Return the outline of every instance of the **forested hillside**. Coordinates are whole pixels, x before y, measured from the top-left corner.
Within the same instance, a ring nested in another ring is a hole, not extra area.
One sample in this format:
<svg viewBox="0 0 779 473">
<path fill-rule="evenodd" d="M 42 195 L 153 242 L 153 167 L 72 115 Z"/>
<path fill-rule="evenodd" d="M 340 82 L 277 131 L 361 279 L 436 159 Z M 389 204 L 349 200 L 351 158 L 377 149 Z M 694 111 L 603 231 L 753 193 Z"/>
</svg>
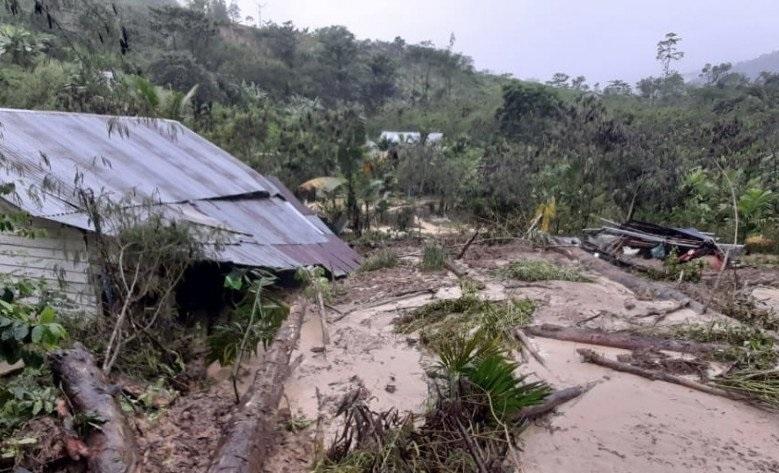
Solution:
<svg viewBox="0 0 779 473">
<path fill-rule="evenodd" d="M 575 233 L 601 216 L 622 220 L 631 216 L 731 233 L 735 224 L 734 199 L 740 212 L 739 236 L 776 234 L 779 74 L 765 73 L 751 80 L 725 64 L 704 67 L 700 84 L 686 84 L 674 66 L 685 48 L 682 39 L 672 33 L 658 43 L 658 74 L 634 85 L 618 80 L 602 86 L 588 86 L 586 78 L 558 74 L 545 84 L 524 82 L 475 70 L 470 58 L 456 52 L 456 40 L 443 49 L 430 44 L 408 44 L 400 37 L 391 42 L 359 39 L 340 25 L 307 31 L 289 23 L 252 27 L 239 23 L 243 15 L 222 0 L 194 1 L 185 7 L 166 0 L 126 0 L 112 4 L 91 0 L 68 2 L 17 0 L 5 2 L 0 33 L 0 102 L 2 106 L 172 118 L 181 121 L 261 171 L 276 174 L 292 188 L 315 176 L 345 177 L 345 212 L 358 233 L 385 209 L 404 199 L 432 197 L 440 211 L 512 222 L 521 227 L 541 209 L 553 215 L 551 231 Z M 377 141 L 380 130 L 442 132 L 446 138 L 440 146 L 402 145 L 387 157 L 364 146 L 368 139 Z"/>
<path fill-rule="evenodd" d="M 766 71 L 775 73 L 779 71 L 779 51 L 773 51 L 773 52 L 761 55 L 758 57 L 751 60 L 739 62 L 733 65 L 733 70 L 743 74 L 752 79 L 758 78 L 761 73 Z"/>
</svg>

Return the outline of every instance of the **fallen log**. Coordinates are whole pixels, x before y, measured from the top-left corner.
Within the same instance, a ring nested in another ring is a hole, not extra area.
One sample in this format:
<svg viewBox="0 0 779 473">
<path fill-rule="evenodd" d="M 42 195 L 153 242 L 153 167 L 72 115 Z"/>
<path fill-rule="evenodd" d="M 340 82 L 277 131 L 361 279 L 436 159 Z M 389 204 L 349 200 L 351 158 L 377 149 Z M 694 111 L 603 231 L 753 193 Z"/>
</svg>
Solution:
<svg viewBox="0 0 779 473">
<path fill-rule="evenodd" d="M 273 434 L 276 410 L 283 394 L 283 385 L 290 372 L 290 357 L 297 343 L 306 310 L 305 305 L 294 305 L 287 319 L 278 332 L 273 342 L 265 354 L 263 364 L 256 372 L 252 384 L 241 400 L 240 406 L 231 419 L 221 440 L 209 469 L 208 473 L 241 473 L 260 472 L 267 454 L 274 442 Z"/>
<path fill-rule="evenodd" d="M 467 270 L 463 270 L 463 269 L 457 267 L 454 263 L 450 261 L 446 261 L 444 264 L 445 269 L 446 269 L 451 272 L 457 277 L 461 279 L 462 278 L 466 277 L 468 274 Z"/>
<path fill-rule="evenodd" d="M 612 369 L 617 371 L 629 373 L 649 379 L 654 381 L 658 380 L 680 385 L 695 390 L 709 394 L 739 401 L 750 401 L 747 397 L 722 389 L 660 371 L 651 370 L 615 360 L 610 359 L 592 350 L 586 349 L 578 349 L 577 352 L 582 356 L 583 361 Z"/>
<path fill-rule="evenodd" d="M 650 281 L 625 271 L 603 259 L 598 258 L 579 248 L 569 248 L 564 251 L 554 250 L 572 259 L 576 259 L 582 266 L 626 287 L 637 294 L 648 295 L 656 299 L 678 301 L 698 313 L 706 313 L 706 307 L 699 302 L 692 299 L 677 289 L 655 281 Z M 617 264 L 623 263 L 618 259 L 614 259 Z"/>
<path fill-rule="evenodd" d="M 120 407 L 114 396 L 115 388 L 109 384 L 105 375 L 95 364 L 94 358 L 79 342 L 70 349 L 55 351 L 49 355 L 55 383 L 60 385 L 75 411 L 99 417 L 102 423 L 88 434 L 85 440 L 89 450 L 87 458 L 88 471 L 95 473 L 127 473 L 135 471 L 138 459 L 137 446 L 131 429 L 127 423 Z"/>
<path fill-rule="evenodd" d="M 593 345 L 604 346 L 628 350 L 638 350 L 653 349 L 695 354 L 716 352 L 728 347 L 719 344 L 677 340 L 672 340 L 623 332 L 607 332 L 599 330 L 569 327 L 547 324 L 537 326 L 529 326 L 524 328 L 525 333 L 534 336 Z"/>
<path fill-rule="evenodd" d="M 539 417 L 553 410 L 557 407 L 567 402 L 580 396 L 591 389 L 592 385 L 586 386 L 576 386 L 556 391 L 547 397 L 543 403 L 535 406 L 526 407 L 520 410 L 518 414 L 518 418 L 528 420 Z"/>
</svg>

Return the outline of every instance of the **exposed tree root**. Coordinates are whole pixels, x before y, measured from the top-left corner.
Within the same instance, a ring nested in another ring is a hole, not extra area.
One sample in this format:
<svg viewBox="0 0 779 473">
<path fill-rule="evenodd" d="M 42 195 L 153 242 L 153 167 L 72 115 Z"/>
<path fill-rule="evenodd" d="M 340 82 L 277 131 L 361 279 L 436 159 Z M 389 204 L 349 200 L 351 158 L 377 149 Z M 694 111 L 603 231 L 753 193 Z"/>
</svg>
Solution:
<svg viewBox="0 0 779 473">
<path fill-rule="evenodd" d="M 99 417 L 101 424 L 86 435 L 86 442 L 89 448 L 87 463 L 89 472 L 100 473 L 127 473 L 135 471 L 138 459 L 136 441 L 113 394 L 114 389 L 108 382 L 102 371 L 98 369 L 92 356 L 80 343 L 76 343 L 72 349 L 54 351 L 50 356 L 53 373 L 56 381 L 63 389 L 75 411 L 86 415 Z"/>
<path fill-rule="evenodd" d="M 256 371 L 253 383 L 242 399 L 240 406 L 233 416 L 220 443 L 213 461 L 208 469 L 210 473 L 238 472 L 242 473 L 259 472 L 274 440 L 273 433 L 276 410 L 283 393 L 283 385 L 290 372 L 290 358 L 298 339 L 306 310 L 306 306 L 295 304 L 287 319 L 278 332 L 272 344 L 266 353 L 261 367 Z"/>
</svg>

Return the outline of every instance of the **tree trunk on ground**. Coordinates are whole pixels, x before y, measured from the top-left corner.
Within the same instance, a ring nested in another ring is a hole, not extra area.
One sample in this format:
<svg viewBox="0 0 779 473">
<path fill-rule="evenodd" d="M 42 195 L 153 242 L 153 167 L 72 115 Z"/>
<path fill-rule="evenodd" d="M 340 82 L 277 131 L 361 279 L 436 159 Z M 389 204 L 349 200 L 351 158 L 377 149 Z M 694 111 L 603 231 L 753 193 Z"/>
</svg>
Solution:
<svg viewBox="0 0 779 473">
<path fill-rule="evenodd" d="M 624 332 L 606 332 L 598 330 L 577 328 L 546 324 L 538 326 L 531 326 L 524 328 L 525 333 L 538 337 L 555 339 L 559 340 L 631 350 L 638 350 L 653 349 L 695 354 L 702 353 L 710 353 L 727 348 L 726 346 L 717 344 L 664 339 L 655 337 L 645 336 Z"/>
<path fill-rule="evenodd" d="M 556 391 L 547 397 L 545 401 L 541 404 L 524 408 L 518 413 L 518 418 L 523 419 L 531 419 L 539 417 L 553 410 L 557 407 L 581 395 L 589 390 L 592 386 L 576 386 Z"/>
<path fill-rule="evenodd" d="M 261 471 L 265 459 L 274 441 L 273 434 L 276 416 L 276 410 L 282 396 L 284 383 L 290 372 L 290 357 L 298 341 L 306 306 L 294 305 L 287 319 L 280 329 L 264 358 L 262 366 L 256 371 L 254 380 L 228 425 L 225 434 L 221 440 L 215 456 L 208 470 L 209 473 L 257 473 Z"/>
<path fill-rule="evenodd" d="M 555 248 L 556 251 L 572 259 L 578 260 L 584 267 L 624 286 L 639 295 L 647 295 L 660 300 L 673 300 L 683 303 L 691 309 L 699 313 L 703 313 L 707 310 L 704 305 L 692 299 L 680 291 L 659 282 L 648 280 L 625 271 L 603 259 L 597 258 L 583 250 L 578 248 Z"/>
<path fill-rule="evenodd" d="M 135 471 L 137 463 L 137 447 L 133 433 L 126 421 L 119 405 L 112 395 L 113 388 L 109 384 L 106 377 L 96 365 L 93 357 L 81 344 L 76 343 L 72 349 L 57 351 L 49 355 L 56 384 L 61 385 L 75 411 L 97 415 L 104 421 L 99 429 L 94 429 L 85 439 L 89 449 L 88 470 L 93 473 L 127 473 Z"/>
<path fill-rule="evenodd" d="M 722 389 L 701 383 L 660 371 L 656 371 L 639 367 L 626 363 L 610 359 L 592 350 L 586 349 L 578 349 L 577 351 L 582 357 L 584 361 L 590 363 L 609 368 L 618 371 L 632 374 L 653 380 L 658 380 L 676 384 L 713 395 L 724 397 L 729 399 L 742 401 L 749 400 L 747 397 Z"/>
</svg>

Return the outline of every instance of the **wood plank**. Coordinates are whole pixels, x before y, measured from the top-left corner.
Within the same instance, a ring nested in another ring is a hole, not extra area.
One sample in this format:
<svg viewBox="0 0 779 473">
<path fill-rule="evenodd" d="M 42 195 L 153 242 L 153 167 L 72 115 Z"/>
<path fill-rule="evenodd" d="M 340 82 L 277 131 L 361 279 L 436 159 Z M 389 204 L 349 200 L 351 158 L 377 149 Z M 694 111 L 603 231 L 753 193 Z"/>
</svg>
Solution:
<svg viewBox="0 0 779 473">
<path fill-rule="evenodd" d="M 84 240 L 80 238 L 73 238 L 65 237 L 59 238 L 48 236 L 36 238 L 26 238 L 21 236 L 4 233 L 0 233 L 0 244 L 7 244 L 17 246 L 22 246 L 32 248 L 38 248 L 58 250 L 79 251 L 86 251 L 86 246 Z"/>
<path fill-rule="evenodd" d="M 43 258 L 60 261 L 89 263 L 89 253 L 86 249 L 78 250 L 64 250 L 61 248 L 57 249 L 32 247 L 7 243 L 0 245 L 0 255 L 7 256 L 17 256 L 24 257 Z"/>
<path fill-rule="evenodd" d="M 62 270 L 58 270 L 51 268 L 39 268 L 11 265 L 0 262 L 0 273 L 11 275 L 24 278 L 36 279 L 41 278 L 57 282 L 62 281 L 69 283 L 78 283 L 87 284 L 91 282 L 89 276 L 86 272 Z"/>
</svg>

